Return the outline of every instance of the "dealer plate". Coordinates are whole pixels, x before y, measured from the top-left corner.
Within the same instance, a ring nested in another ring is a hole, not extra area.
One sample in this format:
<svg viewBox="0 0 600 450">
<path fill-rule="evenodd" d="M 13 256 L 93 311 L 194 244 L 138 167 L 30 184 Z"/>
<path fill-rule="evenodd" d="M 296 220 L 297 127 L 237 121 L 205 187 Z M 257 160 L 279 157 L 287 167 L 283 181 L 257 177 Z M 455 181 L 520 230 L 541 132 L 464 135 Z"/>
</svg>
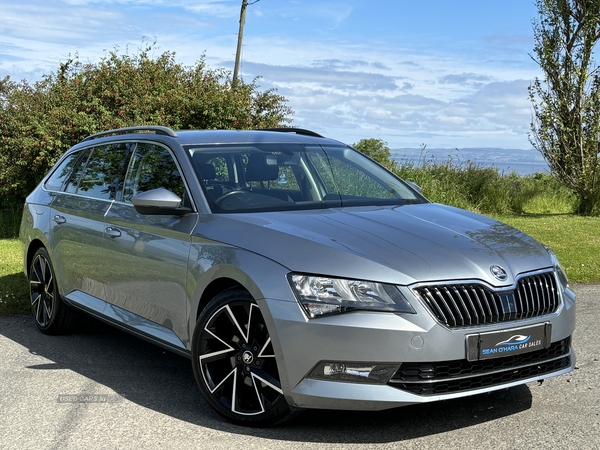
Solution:
<svg viewBox="0 0 600 450">
<path fill-rule="evenodd" d="M 467 358 L 470 361 L 475 361 L 517 355 L 534 351 L 549 347 L 551 343 L 551 323 L 547 322 L 542 324 L 527 327 L 515 328 L 486 333 L 472 334 L 466 336 Z"/>
</svg>

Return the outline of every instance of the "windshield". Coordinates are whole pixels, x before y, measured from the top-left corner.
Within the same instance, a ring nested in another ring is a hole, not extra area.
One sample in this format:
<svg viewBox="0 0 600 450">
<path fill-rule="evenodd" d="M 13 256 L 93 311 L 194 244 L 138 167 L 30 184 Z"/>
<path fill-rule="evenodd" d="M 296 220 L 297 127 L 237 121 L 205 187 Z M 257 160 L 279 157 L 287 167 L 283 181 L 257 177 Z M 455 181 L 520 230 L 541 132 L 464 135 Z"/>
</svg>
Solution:
<svg viewBox="0 0 600 450">
<path fill-rule="evenodd" d="M 198 177 L 213 212 L 236 212 L 267 211 L 359 206 L 403 205 L 409 203 L 423 203 L 427 201 L 394 175 L 357 151 L 345 146 L 332 146 L 289 144 L 259 144 L 209 145 L 187 146 Z"/>
</svg>

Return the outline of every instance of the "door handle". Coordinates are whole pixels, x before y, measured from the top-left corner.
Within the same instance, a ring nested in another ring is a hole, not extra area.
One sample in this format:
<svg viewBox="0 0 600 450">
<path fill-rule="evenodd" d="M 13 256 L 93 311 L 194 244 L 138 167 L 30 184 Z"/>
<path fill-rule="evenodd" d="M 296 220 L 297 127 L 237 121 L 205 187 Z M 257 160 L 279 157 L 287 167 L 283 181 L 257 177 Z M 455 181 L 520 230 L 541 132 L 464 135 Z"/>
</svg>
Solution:
<svg viewBox="0 0 600 450">
<path fill-rule="evenodd" d="M 63 224 L 66 222 L 66 218 L 62 216 L 58 215 L 54 215 L 52 219 L 55 223 L 59 224 Z"/>
<path fill-rule="evenodd" d="M 111 238 L 116 238 L 121 236 L 121 232 L 118 228 L 108 227 L 105 230 L 106 234 Z"/>
</svg>

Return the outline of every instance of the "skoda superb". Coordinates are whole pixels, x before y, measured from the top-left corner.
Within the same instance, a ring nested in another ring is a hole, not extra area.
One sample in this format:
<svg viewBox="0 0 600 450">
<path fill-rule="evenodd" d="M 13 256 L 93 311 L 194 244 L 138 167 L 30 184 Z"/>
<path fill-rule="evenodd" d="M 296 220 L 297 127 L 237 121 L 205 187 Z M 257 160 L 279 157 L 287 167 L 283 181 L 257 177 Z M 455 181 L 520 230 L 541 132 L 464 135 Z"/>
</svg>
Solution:
<svg viewBox="0 0 600 450">
<path fill-rule="evenodd" d="M 346 145 L 302 129 L 239 131 L 176 131 L 163 127 L 145 125 L 94 134 L 69 150 L 26 200 L 20 232 L 35 324 L 44 334 L 66 333 L 85 313 L 191 359 L 193 371 L 203 396 L 216 412 L 235 423 L 257 426 L 276 424 L 307 408 L 378 410 L 490 392 L 570 372 L 576 363 L 571 344 L 575 321 L 575 297 L 553 252 L 522 232 L 484 216 L 427 201 L 417 188 Z"/>
</svg>

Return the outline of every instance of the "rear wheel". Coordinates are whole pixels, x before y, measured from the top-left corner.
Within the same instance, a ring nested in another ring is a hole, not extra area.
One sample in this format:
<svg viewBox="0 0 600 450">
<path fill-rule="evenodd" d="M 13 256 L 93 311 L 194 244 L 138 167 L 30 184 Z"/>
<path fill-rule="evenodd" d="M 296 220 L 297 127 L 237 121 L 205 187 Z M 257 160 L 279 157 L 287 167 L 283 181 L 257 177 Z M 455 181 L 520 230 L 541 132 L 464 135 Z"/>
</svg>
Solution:
<svg viewBox="0 0 600 450">
<path fill-rule="evenodd" d="M 29 272 L 29 278 L 30 294 L 32 313 L 38 328 L 45 334 L 59 334 L 67 332 L 72 329 L 72 326 L 75 320 L 75 313 L 61 300 L 58 290 L 54 270 L 50 260 L 49 254 L 45 248 L 41 248 L 37 250 L 32 259 Z"/>
<path fill-rule="evenodd" d="M 258 306 L 247 291 L 232 288 L 216 296 L 207 306 L 198 319 L 192 342 L 192 353 L 194 374 L 202 392 L 208 403 L 222 416 L 235 423 L 250 426 L 268 426 L 287 420 L 293 415 L 284 397 L 272 343 L 264 319 Z"/>
</svg>

